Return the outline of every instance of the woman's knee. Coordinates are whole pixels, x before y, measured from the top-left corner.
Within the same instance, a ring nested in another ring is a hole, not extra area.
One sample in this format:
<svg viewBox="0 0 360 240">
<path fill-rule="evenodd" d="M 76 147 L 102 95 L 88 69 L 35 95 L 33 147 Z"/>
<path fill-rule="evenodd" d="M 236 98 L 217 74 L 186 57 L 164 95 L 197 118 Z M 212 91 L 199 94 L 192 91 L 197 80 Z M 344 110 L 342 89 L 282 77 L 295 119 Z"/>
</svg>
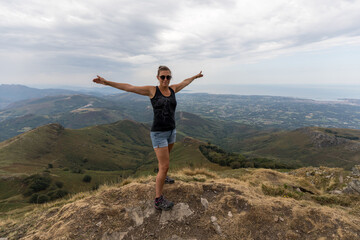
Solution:
<svg viewBox="0 0 360 240">
<path fill-rule="evenodd" d="M 159 167 L 159 171 L 162 172 L 167 172 L 169 168 L 169 164 L 165 164 L 160 166 Z"/>
</svg>

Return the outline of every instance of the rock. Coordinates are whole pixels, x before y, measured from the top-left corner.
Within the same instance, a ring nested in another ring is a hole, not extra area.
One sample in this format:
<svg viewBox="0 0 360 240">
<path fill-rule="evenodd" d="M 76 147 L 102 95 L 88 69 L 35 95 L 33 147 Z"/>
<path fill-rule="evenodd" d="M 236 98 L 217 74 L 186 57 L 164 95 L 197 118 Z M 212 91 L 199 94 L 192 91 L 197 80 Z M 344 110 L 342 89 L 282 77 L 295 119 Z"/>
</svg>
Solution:
<svg viewBox="0 0 360 240">
<path fill-rule="evenodd" d="M 360 180 L 354 179 L 349 183 L 348 183 L 347 187 L 343 190 L 343 192 L 353 194 L 360 194 Z"/>
<path fill-rule="evenodd" d="M 211 216 L 211 222 L 213 222 L 213 223 L 217 221 L 217 218 L 215 216 Z"/>
<path fill-rule="evenodd" d="M 96 226 L 100 227 L 102 223 L 101 221 L 97 223 Z"/>
<path fill-rule="evenodd" d="M 216 221 L 214 224 L 213 222 L 213 226 L 217 234 L 222 235 L 222 232 L 220 227 Z"/>
<path fill-rule="evenodd" d="M 132 218 L 135 222 L 137 226 L 138 226 L 142 224 L 144 219 L 143 216 L 141 209 L 139 207 L 135 209 L 133 209 L 133 211 L 131 213 Z"/>
<path fill-rule="evenodd" d="M 334 190 L 329 192 L 332 194 L 340 194 L 344 193 L 340 190 Z"/>
<path fill-rule="evenodd" d="M 284 219 L 281 217 L 279 217 L 279 220 L 282 222 L 284 222 Z"/>
<path fill-rule="evenodd" d="M 184 239 L 176 235 L 172 235 L 172 237 L 167 240 L 184 240 Z"/>
<path fill-rule="evenodd" d="M 186 238 L 186 239 L 181 237 L 174 234 L 173 236 L 172 234 L 171 238 L 168 238 L 168 240 L 196 240 L 196 238 Z"/>
<path fill-rule="evenodd" d="M 274 217 L 274 222 L 278 222 L 279 221 L 279 217 L 277 216 Z"/>
<path fill-rule="evenodd" d="M 153 202 L 152 201 L 148 201 L 146 204 L 146 208 L 143 210 L 139 207 L 130 208 L 126 210 L 129 214 L 134 222 L 135 222 L 136 226 L 142 225 L 144 221 L 144 218 L 146 218 L 155 213 L 155 210 L 153 206 Z"/>
<path fill-rule="evenodd" d="M 228 214 L 229 217 L 233 217 L 233 215 L 231 211 L 229 211 Z"/>
<path fill-rule="evenodd" d="M 355 165 L 352 169 L 352 175 L 356 176 L 360 176 L 360 165 Z"/>
<path fill-rule="evenodd" d="M 325 148 L 340 145 L 345 144 L 351 142 L 350 140 L 343 138 L 341 138 L 323 133 L 319 131 L 315 131 L 310 129 L 311 128 L 301 128 L 299 130 L 305 133 L 310 136 L 312 143 L 315 147 L 320 148 Z"/>
<path fill-rule="evenodd" d="M 190 209 L 188 204 L 182 203 L 178 203 L 169 211 L 162 211 L 162 213 L 160 219 L 160 223 L 163 224 L 164 224 L 171 220 L 181 221 L 182 220 L 186 217 L 187 217 L 193 214 L 194 212 Z"/>
<path fill-rule="evenodd" d="M 102 237 L 101 240 L 122 240 L 127 234 L 127 232 L 114 232 L 110 234 L 106 232 Z"/>
<path fill-rule="evenodd" d="M 203 198 L 201 198 L 201 202 L 205 209 L 205 211 L 208 207 L 208 203 L 209 204 L 207 199 Z"/>
<path fill-rule="evenodd" d="M 343 176 L 341 174 L 339 177 L 339 183 L 342 184 L 343 182 Z"/>
<path fill-rule="evenodd" d="M 211 222 L 213 223 L 213 227 L 217 234 L 222 235 L 222 232 L 220 227 L 218 223 L 217 222 L 217 218 L 215 216 L 211 216 Z"/>
</svg>

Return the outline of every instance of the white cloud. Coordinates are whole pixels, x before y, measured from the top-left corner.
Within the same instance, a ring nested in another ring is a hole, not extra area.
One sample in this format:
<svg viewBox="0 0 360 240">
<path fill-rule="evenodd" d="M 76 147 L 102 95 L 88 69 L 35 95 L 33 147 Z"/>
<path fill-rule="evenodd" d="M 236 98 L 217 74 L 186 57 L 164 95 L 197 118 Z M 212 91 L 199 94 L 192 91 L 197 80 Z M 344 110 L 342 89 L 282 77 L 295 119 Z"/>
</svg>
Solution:
<svg viewBox="0 0 360 240">
<path fill-rule="evenodd" d="M 319 0 L 315 1 L 285 0 L 262 0 L 254 1 L 248 0 L 204 1 L 200 0 L 168 1 L 152 0 L 148 1 L 112 0 L 65 1 L 14 0 L 0 2 L 0 14 L 2 18 L 0 25 L 1 39 L 0 65 L 9 64 L 7 59 L 19 59 L 11 61 L 12 65 L 21 64 L 23 71 L 30 68 L 41 73 L 52 72 L 73 71 L 80 74 L 98 67 L 99 71 L 110 71 L 117 72 L 116 68 L 131 66 L 135 69 L 166 62 L 183 66 L 194 65 L 214 66 L 214 64 L 234 65 L 246 63 L 253 63 L 267 59 L 294 54 L 305 51 L 317 51 L 342 45 L 360 46 L 360 0 L 339 0 L 331 1 Z M 16 79 L 16 74 L 9 71 L 6 73 L 12 79 Z M 19 54 L 27 57 L 20 60 Z"/>
</svg>

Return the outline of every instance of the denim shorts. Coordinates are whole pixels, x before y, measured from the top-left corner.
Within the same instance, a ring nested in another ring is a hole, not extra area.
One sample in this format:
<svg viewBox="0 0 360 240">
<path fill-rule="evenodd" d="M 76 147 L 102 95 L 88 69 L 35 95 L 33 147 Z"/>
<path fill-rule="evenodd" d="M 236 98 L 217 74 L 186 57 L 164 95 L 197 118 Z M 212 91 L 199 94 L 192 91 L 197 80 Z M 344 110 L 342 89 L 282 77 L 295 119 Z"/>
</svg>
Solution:
<svg viewBox="0 0 360 240">
<path fill-rule="evenodd" d="M 151 139 L 153 146 L 153 148 L 157 148 L 166 147 L 170 144 L 175 143 L 176 139 L 176 129 L 172 129 L 174 130 L 166 131 L 151 131 L 150 134 Z"/>
</svg>

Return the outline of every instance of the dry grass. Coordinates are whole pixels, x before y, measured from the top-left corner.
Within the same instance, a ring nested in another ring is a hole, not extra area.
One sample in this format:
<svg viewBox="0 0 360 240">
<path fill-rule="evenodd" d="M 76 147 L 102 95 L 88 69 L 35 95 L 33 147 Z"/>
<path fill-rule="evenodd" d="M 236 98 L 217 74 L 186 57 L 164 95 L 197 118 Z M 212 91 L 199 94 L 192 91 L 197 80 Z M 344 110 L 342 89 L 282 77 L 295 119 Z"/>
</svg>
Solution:
<svg viewBox="0 0 360 240">
<path fill-rule="evenodd" d="M 10 240 L 26 236 L 29 239 L 101 239 L 104 235 L 119 232 L 128 232 L 128 238 L 144 239 L 151 234 L 155 234 L 157 239 L 169 239 L 174 234 L 183 237 L 201 239 L 318 239 L 357 239 L 360 235 L 360 205 L 354 199 L 350 198 L 350 204 L 346 204 L 346 199 L 339 204 L 328 196 L 319 194 L 314 194 L 324 198 L 304 198 L 305 194 L 295 193 L 290 186 L 299 184 L 301 178 L 271 170 L 259 169 L 251 171 L 240 179 L 236 178 L 219 178 L 218 174 L 205 169 L 184 169 L 169 174 L 177 180 L 175 184 L 164 186 L 164 193 L 168 198 L 176 203 L 188 204 L 194 214 L 179 222 L 174 221 L 159 228 L 160 213 L 152 212 L 152 200 L 154 196 L 155 182 L 155 176 L 146 176 L 134 179 L 129 178 L 120 183 L 101 185 L 98 190 L 81 194 L 77 194 L 65 199 L 52 203 L 44 204 L 20 219 L 7 218 L 0 223 L 0 233 L 5 232 Z M 210 220 L 211 216 L 216 216 L 218 224 L 225 235 L 221 236 L 214 231 Z M 201 203 L 200 198 L 208 199 L 209 205 L 206 210 Z M 140 218 L 143 224 L 135 225 L 134 217 Z M 195 180 L 200 178 L 206 181 Z"/>
<path fill-rule="evenodd" d="M 181 171 L 186 175 L 190 176 L 199 175 L 204 175 L 208 177 L 209 178 L 218 178 L 218 176 L 215 172 L 211 172 L 207 169 L 203 168 L 189 169 L 191 168 L 186 168 Z"/>
</svg>

